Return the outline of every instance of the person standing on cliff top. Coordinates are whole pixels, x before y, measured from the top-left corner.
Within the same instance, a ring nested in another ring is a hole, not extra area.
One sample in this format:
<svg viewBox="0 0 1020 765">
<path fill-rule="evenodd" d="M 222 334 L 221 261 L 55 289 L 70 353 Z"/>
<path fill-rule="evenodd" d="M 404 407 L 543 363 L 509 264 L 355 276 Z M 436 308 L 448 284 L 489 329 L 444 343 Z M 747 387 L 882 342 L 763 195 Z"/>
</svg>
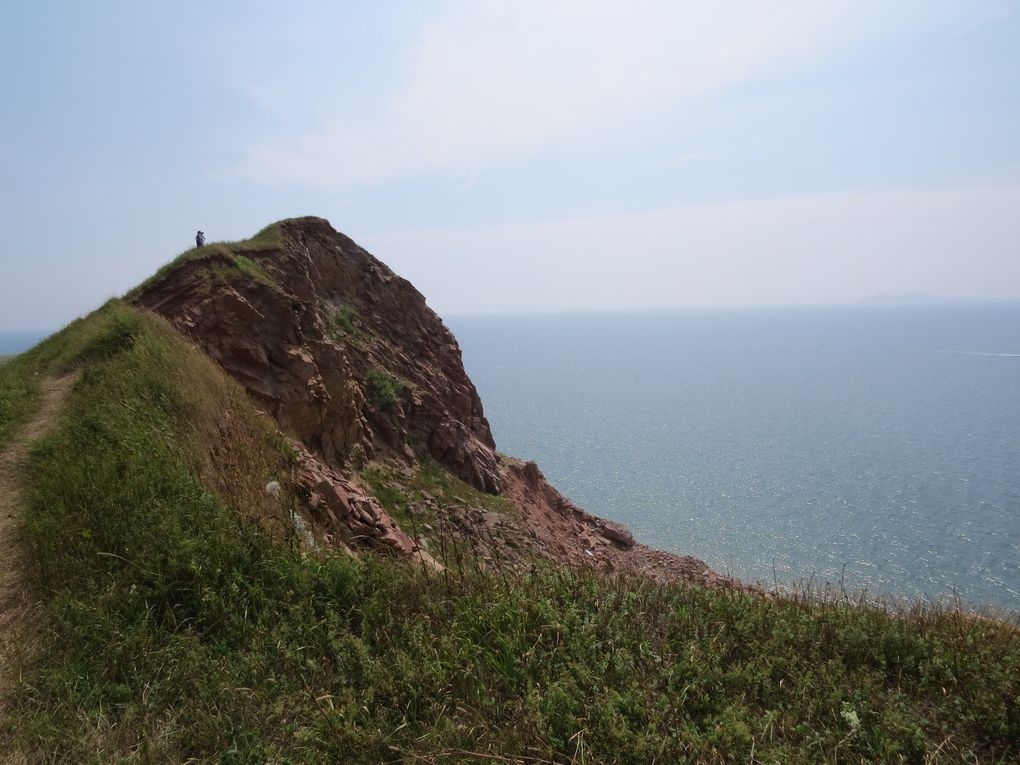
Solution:
<svg viewBox="0 0 1020 765">
<path fill-rule="evenodd" d="M 195 239 L 196 243 L 196 247 L 200 247 L 204 246 L 205 242 L 205 236 L 203 231 L 197 231 Z"/>
</svg>

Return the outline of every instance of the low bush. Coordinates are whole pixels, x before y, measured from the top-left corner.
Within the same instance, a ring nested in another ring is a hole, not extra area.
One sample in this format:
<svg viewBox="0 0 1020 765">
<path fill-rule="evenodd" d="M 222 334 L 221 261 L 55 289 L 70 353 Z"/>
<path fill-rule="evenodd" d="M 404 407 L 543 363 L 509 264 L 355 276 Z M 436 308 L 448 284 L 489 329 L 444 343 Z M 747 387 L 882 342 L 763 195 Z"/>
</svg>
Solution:
<svg viewBox="0 0 1020 765">
<path fill-rule="evenodd" d="M 395 406 L 403 386 L 398 379 L 384 372 L 373 370 L 367 374 L 365 393 L 368 401 L 381 411 L 389 411 Z"/>
</svg>

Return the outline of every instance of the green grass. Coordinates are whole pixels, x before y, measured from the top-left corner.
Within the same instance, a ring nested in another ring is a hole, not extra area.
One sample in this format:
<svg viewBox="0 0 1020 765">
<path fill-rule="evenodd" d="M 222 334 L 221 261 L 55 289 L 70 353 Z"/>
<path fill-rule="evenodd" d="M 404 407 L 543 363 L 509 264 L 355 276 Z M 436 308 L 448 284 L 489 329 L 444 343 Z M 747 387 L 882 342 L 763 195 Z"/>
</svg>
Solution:
<svg viewBox="0 0 1020 765">
<path fill-rule="evenodd" d="M 272 286 L 278 285 L 277 282 L 269 272 L 259 264 L 244 255 L 236 254 L 231 255 L 234 264 L 239 271 L 246 276 L 256 281 Z"/>
<path fill-rule="evenodd" d="M 330 317 L 330 325 L 327 330 L 329 335 L 335 340 L 340 341 L 347 339 L 357 340 L 361 337 L 360 321 L 356 310 L 352 306 L 343 305 L 336 309 Z"/>
<path fill-rule="evenodd" d="M 875 609 L 782 600 L 544 568 L 518 578 L 455 570 L 436 577 L 379 557 L 301 552 L 286 526 L 288 506 L 275 507 L 260 489 L 269 478 L 288 480 L 287 449 L 232 382 L 160 321 L 115 302 L 42 344 L 1 381 L 2 389 L 30 386 L 29 375 L 80 366 L 84 369 L 56 431 L 32 452 L 24 534 L 33 581 L 43 599 L 37 654 L 0 728 L 0 740 L 47 762 L 398 763 L 525 762 L 532 763 L 899 763 L 1017 762 L 1020 753 L 1020 642 L 1016 628 L 951 612 L 917 609 L 898 616 Z M 391 486 L 391 505 L 425 491 L 474 500 L 453 480 L 428 467 L 405 487 Z M 370 482 L 395 483 L 396 475 L 381 471 Z"/>
<path fill-rule="evenodd" d="M 18 426 L 23 423 L 31 412 L 39 393 L 39 381 L 34 369 L 28 364 L 20 363 L 15 356 L 13 360 L 0 362 L 0 449 L 6 444 Z"/>
<path fill-rule="evenodd" d="M 45 339 L 30 350 L 18 355 L 0 367 L 0 445 L 6 443 L 16 428 L 26 420 L 33 410 L 38 399 L 40 379 L 45 376 L 63 375 L 75 368 L 116 352 L 130 342 L 131 328 L 138 320 L 137 315 L 127 309 L 118 310 L 112 301 L 88 318 L 75 320 L 61 331 Z"/>
<path fill-rule="evenodd" d="M 157 270 L 152 276 L 130 290 L 123 296 L 123 300 L 132 300 L 151 285 L 162 280 L 169 274 L 191 261 L 210 261 L 217 260 L 232 267 L 249 277 L 270 285 L 276 283 L 272 276 L 261 266 L 251 259 L 248 255 L 275 250 L 282 245 L 281 224 L 287 221 L 280 221 L 264 228 L 251 238 L 239 241 L 210 243 L 200 247 L 191 248 L 183 252 Z"/>
<path fill-rule="evenodd" d="M 484 493 L 457 478 L 436 463 L 426 460 L 410 478 L 399 471 L 377 464 L 370 465 L 360 472 L 360 477 L 391 516 L 395 518 L 402 527 L 410 531 L 414 522 L 429 521 L 430 512 L 419 512 L 417 520 L 411 520 L 415 514 L 411 509 L 414 505 L 420 509 L 427 499 L 434 500 L 436 508 L 458 505 L 466 507 L 476 507 L 505 514 L 516 513 L 504 497 Z"/>
</svg>

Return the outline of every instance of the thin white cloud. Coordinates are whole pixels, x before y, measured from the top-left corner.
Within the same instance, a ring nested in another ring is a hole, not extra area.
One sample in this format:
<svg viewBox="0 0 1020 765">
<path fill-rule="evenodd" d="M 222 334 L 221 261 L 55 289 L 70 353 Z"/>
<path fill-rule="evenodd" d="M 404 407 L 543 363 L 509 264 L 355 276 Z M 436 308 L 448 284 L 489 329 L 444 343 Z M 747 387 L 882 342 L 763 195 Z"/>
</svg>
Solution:
<svg viewBox="0 0 1020 765">
<path fill-rule="evenodd" d="M 439 18 L 424 25 L 405 55 L 403 73 L 397 86 L 357 110 L 309 125 L 299 133 L 247 145 L 237 173 L 262 182 L 337 191 L 378 184 L 427 171 L 468 173 L 547 150 L 584 142 L 595 145 L 614 131 L 641 130 L 640 123 L 662 119 L 694 95 L 717 91 L 810 63 L 826 52 L 891 22 L 889 13 L 864 0 L 789 0 L 783 3 L 731 0 L 711 3 L 670 0 L 636 0 L 626 3 L 597 0 L 520 0 L 516 2 L 450 0 Z M 318 104 L 340 95 L 321 91 L 308 94 Z M 336 67 L 357 65 L 337 58 Z"/>
<path fill-rule="evenodd" d="M 1020 216 L 1020 188 L 985 188 L 965 190 L 814 195 L 759 201 L 693 205 L 635 214 L 566 220 L 539 224 L 469 229 L 427 230 L 359 237 L 361 243 L 418 286 L 440 313 L 488 313 L 844 303 L 880 294 L 923 293 L 960 298 L 1020 298 Z"/>
</svg>

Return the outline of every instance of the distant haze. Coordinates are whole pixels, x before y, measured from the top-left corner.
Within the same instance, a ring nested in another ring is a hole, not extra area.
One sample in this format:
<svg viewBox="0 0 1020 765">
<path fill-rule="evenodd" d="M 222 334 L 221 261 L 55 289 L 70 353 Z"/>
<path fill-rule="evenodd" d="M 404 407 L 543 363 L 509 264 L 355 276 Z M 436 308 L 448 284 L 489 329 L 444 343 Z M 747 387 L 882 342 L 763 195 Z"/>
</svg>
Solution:
<svg viewBox="0 0 1020 765">
<path fill-rule="evenodd" d="M 144 278 L 191 243 L 198 227 L 213 241 L 247 237 L 272 220 L 301 214 L 321 214 L 414 282 L 442 315 L 852 303 L 922 295 L 957 300 L 1020 299 L 1020 6 L 1010 0 L 792 1 L 782 3 L 559 0 L 338 3 L 80 3 L 51 1 L 11 6 L 0 31 L 0 72 L 5 114 L 0 130 L 0 333 L 56 328 Z"/>
<path fill-rule="evenodd" d="M 849 303 L 872 297 L 877 290 L 917 290 L 959 300 L 1020 297 L 1020 191 L 970 191 L 797 197 L 765 201 L 703 204 L 635 214 L 471 230 L 430 230 L 365 238 L 362 242 L 379 253 L 391 253 L 390 264 L 413 281 L 436 303 L 475 313 Z M 917 302 L 915 292 L 904 301 L 892 296 L 886 302 Z"/>
</svg>

